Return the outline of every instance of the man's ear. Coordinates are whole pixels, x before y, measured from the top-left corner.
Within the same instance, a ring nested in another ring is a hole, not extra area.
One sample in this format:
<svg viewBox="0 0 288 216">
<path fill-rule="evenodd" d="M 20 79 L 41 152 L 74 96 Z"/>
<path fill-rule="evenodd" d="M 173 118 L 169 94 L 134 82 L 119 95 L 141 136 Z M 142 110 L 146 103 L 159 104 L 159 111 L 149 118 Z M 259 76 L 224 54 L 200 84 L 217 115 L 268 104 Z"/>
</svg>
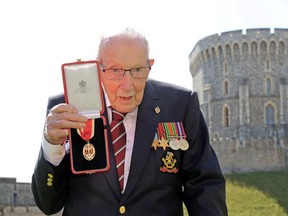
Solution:
<svg viewBox="0 0 288 216">
<path fill-rule="evenodd" d="M 152 67 L 154 63 L 154 59 L 149 59 L 149 65 Z"/>
</svg>

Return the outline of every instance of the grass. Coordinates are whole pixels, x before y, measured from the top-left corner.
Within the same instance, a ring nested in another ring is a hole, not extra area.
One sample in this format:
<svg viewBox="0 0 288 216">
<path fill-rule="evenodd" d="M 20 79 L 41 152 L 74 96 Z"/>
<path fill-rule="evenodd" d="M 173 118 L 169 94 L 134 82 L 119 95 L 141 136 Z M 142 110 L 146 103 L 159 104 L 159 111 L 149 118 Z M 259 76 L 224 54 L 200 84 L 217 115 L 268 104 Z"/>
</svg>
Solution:
<svg viewBox="0 0 288 216">
<path fill-rule="evenodd" d="M 229 216 L 288 216 L 288 170 L 282 170 L 284 171 L 262 172 L 247 173 L 237 174 L 236 173 L 230 174 L 226 174 L 225 177 L 227 182 L 226 195 L 227 204 Z M 185 216 L 189 216 L 188 215 L 185 208 Z"/>
</svg>

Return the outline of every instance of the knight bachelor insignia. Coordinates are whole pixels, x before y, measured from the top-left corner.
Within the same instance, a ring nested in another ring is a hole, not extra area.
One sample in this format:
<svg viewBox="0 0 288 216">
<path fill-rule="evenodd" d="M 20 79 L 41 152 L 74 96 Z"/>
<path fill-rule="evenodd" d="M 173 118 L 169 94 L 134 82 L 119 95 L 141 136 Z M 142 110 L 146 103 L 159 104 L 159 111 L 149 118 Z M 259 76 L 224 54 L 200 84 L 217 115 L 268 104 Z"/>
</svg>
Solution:
<svg viewBox="0 0 288 216">
<path fill-rule="evenodd" d="M 84 145 L 83 150 L 83 155 L 86 160 L 91 161 L 95 156 L 96 152 L 95 148 L 92 144 L 88 142 L 88 143 Z"/>
<path fill-rule="evenodd" d="M 95 123 L 94 119 L 90 119 L 86 122 L 86 126 L 84 128 L 78 129 L 77 128 L 77 132 L 81 137 L 81 138 L 87 142 L 84 146 L 83 149 L 83 155 L 86 160 L 91 161 L 95 156 L 96 152 L 95 148 L 89 141 L 94 135 L 94 131 Z"/>
</svg>

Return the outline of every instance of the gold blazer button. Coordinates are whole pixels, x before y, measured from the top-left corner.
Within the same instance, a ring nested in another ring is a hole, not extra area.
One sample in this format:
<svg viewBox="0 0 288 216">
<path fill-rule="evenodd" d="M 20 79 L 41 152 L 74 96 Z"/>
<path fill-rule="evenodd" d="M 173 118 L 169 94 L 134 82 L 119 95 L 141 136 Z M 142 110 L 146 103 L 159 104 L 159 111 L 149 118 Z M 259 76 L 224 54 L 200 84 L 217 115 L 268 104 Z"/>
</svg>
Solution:
<svg viewBox="0 0 288 216">
<path fill-rule="evenodd" d="M 126 210 L 125 206 L 121 206 L 119 209 L 119 211 L 122 215 L 123 214 L 127 211 Z"/>
</svg>

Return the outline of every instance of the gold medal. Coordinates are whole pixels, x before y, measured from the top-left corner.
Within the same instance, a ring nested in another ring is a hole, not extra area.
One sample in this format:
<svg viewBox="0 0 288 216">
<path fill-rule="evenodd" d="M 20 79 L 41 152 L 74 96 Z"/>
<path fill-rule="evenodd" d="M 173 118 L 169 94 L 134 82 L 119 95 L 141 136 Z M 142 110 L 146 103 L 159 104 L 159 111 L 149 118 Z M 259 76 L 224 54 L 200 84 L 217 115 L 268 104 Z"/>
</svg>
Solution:
<svg viewBox="0 0 288 216">
<path fill-rule="evenodd" d="M 88 143 L 84 145 L 83 150 L 83 155 L 86 160 L 91 161 L 95 156 L 96 152 L 95 148 L 92 144 L 88 142 Z"/>
<path fill-rule="evenodd" d="M 81 136 L 82 139 L 87 141 L 87 142 L 84 146 L 82 151 L 83 153 L 84 158 L 89 161 L 90 161 L 95 157 L 96 151 L 94 146 L 92 145 L 94 144 L 89 143 L 89 141 L 94 135 L 94 119 L 89 119 L 86 123 L 86 124 L 85 128 L 77 129 L 77 133 Z"/>
</svg>

